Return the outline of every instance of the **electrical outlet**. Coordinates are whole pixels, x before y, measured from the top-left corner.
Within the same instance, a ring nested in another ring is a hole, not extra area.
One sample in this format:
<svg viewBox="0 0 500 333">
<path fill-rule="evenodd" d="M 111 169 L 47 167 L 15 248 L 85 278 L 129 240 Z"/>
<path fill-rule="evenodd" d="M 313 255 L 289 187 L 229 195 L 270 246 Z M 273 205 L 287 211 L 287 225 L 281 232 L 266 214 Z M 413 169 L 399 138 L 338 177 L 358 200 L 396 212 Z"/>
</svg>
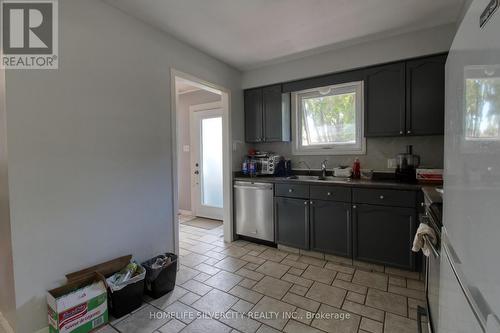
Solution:
<svg viewBox="0 0 500 333">
<path fill-rule="evenodd" d="M 394 158 L 391 158 L 387 159 L 387 168 L 390 169 L 396 169 L 397 167 L 396 159 Z"/>
</svg>

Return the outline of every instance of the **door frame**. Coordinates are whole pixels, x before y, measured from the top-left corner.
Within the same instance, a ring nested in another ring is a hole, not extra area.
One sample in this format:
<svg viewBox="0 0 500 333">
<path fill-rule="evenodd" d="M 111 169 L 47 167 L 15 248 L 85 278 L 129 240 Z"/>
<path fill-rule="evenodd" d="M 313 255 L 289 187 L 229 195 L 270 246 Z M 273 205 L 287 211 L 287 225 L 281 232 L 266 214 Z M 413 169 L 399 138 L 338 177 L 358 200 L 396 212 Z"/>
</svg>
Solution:
<svg viewBox="0 0 500 333">
<path fill-rule="evenodd" d="M 218 102 L 214 102 L 189 106 L 190 133 L 190 159 L 191 163 L 190 167 L 191 203 L 191 211 L 196 215 L 195 202 L 202 199 L 198 196 L 198 191 L 194 191 L 194 184 L 195 178 L 193 174 L 193 164 L 197 157 L 193 154 L 200 151 L 197 151 L 202 147 L 198 147 L 198 150 L 193 150 L 194 134 L 195 127 L 194 129 L 193 123 L 195 120 L 196 113 L 200 111 L 208 111 L 218 109 L 222 109 L 222 101 Z M 223 110 L 219 113 L 222 118 L 223 116 Z"/>
<path fill-rule="evenodd" d="M 176 86 L 176 78 L 188 80 L 205 89 L 221 93 L 221 106 L 223 110 L 223 195 L 223 219 L 224 241 L 231 242 L 234 240 L 233 225 L 233 213 L 232 170 L 232 148 L 231 150 L 232 135 L 230 126 L 231 122 L 231 92 L 228 88 L 209 82 L 187 73 L 171 68 L 171 133 L 172 165 L 171 163 L 172 193 L 171 199 L 172 207 L 172 211 L 173 231 L 172 235 L 174 246 L 174 253 L 179 254 L 179 232 L 178 213 L 179 209 L 178 196 L 178 156 L 180 148 L 178 145 L 178 132 L 177 134 L 178 123 L 177 110 L 179 103 Z"/>
</svg>

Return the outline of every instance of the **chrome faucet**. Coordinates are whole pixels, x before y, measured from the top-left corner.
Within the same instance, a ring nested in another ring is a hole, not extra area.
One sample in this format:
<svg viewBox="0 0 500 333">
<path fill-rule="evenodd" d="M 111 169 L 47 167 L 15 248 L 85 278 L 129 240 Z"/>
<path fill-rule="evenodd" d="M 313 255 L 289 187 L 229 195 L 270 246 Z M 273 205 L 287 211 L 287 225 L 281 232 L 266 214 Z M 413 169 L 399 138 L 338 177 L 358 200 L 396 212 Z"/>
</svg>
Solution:
<svg viewBox="0 0 500 333">
<path fill-rule="evenodd" d="M 322 176 L 323 179 L 326 178 L 327 170 L 327 166 L 328 160 L 323 160 L 321 164 L 321 168 Z"/>
</svg>

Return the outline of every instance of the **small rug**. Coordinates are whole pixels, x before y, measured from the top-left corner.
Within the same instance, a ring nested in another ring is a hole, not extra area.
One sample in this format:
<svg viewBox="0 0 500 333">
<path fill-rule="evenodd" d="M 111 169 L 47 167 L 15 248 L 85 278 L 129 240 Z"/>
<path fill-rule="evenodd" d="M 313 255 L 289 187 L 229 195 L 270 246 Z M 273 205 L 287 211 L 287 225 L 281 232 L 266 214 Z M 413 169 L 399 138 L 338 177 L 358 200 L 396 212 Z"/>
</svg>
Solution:
<svg viewBox="0 0 500 333">
<path fill-rule="evenodd" d="M 190 220 L 182 221 L 181 220 L 181 224 L 187 225 L 204 229 L 209 230 L 210 230 L 214 229 L 223 225 L 222 221 L 198 217 L 195 218 Z"/>
</svg>

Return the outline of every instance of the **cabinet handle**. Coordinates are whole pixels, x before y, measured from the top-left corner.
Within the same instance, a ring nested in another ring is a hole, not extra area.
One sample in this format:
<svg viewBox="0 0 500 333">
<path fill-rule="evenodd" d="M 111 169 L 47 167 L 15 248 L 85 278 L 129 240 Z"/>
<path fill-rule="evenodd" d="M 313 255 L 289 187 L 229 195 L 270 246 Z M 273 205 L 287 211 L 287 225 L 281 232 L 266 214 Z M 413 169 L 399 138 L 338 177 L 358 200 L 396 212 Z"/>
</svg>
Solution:
<svg viewBox="0 0 500 333">
<path fill-rule="evenodd" d="M 310 201 L 311 206 L 313 203 L 313 201 Z"/>
<path fill-rule="evenodd" d="M 411 130 L 409 130 L 408 129 L 407 134 L 411 134 Z"/>
<path fill-rule="evenodd" d="M 355 205 L 353 205 L 352 208 L 355 209 L 358 207 Z"/>
<path fill-rule="evenodd" d="M 331 192 L 327 192 L 327 196 L 331 196 Z"/>
<path fill-rule="evenodd" d="M 304 205 L 307 205 L 308 203 L 308 201 L 304 201 Z"/>
<path fill-rule="evenodd" d="M 288 192 L 291 193 L 293 192 L 293 189 L 289 189 Z"/>
<path fill-rule="evenodd" d="M 403 135 L 403 131 L 400 131 L 399 134 L 402 135 Z"/>
<path fill-rule="evenodd" d="M 384 198 L 383 194 L 382 196 L 381 194 L 379 198 L 383 200 Z"/>
</svg>

